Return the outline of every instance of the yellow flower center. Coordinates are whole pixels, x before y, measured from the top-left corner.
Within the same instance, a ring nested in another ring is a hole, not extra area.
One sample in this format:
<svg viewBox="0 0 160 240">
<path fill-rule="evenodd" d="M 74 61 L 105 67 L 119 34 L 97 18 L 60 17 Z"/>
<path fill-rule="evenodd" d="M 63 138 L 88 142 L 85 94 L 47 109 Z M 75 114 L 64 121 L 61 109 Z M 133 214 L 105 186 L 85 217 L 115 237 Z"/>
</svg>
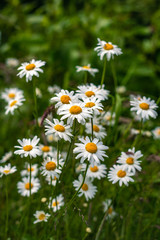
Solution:
<svg viewBox="0 0 160 240">
<path fill-rule="evenodd" d="M 134 162 L 134 158 L 130 157 L 126 159 L 126 163 L 130 165 L 132 165 Z"/>
<path fill-rule="evenodd" d="M 25 184 L 25 188 L 26 190 L 30 190 L 30 185 L 32 189 L 33 185 L 31 182 L 31 186 L 29 182 Z"/>
<path fill-rule="evenodd" d="M 85 191 L 87 191 L 88 190 L 88 186 L 85 182 L 82 186 L 82 190 Z"/>
<path fill-rule="evenodd" d="M 39 215 L 38 219 L 42 221 L 43 220 L 45 219 L 45 213 L 44 215 L 43 213 Z"/>
<path fill-rule="evenodd" d="M 9 93 L 8 96 L 10 98 L 14 98 L 15 96 L 15 94 L 13 93 Z"/>
<path fill-rule="evenodd" d="M 94 96 L 96 94 L 92 91 L 88 91 L 84 93 L 86 94 L 85 95 L 88 97 Z"/>
<path fill-rule="evenodd" d="M 158 129 L 157 132 L 158 135 L 160 135 L 160 129 Z"/>
<path fill-rule="evenodd" d="M 61 132 L 65 132 L 65 127 L 61 125 L 58 124 L 54 126 L 54 129 L 57 131 Z"/>
<path fill-rule="evenodd" d="M 126 176 L 126 172 L 122 170 L 120 170 L 117 172 L 117 176 L 120 178 L 122 178 Z"/>
<path fill-rule="evenodd" d="M 69 104 L 69 101 L 72 99 L 67 95 L 63 95 L 63 97 L 62 95 L 60 99 L 63 104 Z"/>
<path fill-rule="evenodd" d="M 79 114 L 82 112 L 82 108 L 76 105 L 75 105 L 71 107 L 69 111 L 70 111 L 71 114 L 76 114 L 74 115 Z"/>
<path fill-rule="evenodd" d="M 108 214 L 112 214 L 113 210 L 113 208 L 111 207 L 109 207 L 108 212 Z"/>
<path fill-rule="evenodd" d="M 10 107 L 13 107 L 17 102 L 17 100 L 15 100 L 10 103 Z"/>
<path fill-rule="evenodd" d="M 111 120 L 111 116 L 106 116 L 106 120 L 109 121 Z"/>
<path fill-rule="evenodd" d="M 87 143 L 85 146 L 86 151 L 90 152 L 91 153 L 96 153 L 97 151 L 97 145 L 95 143 L 89 142 L 91 143 Z"/>
<path fill-rule="evenodd" d="M 54 207 L 58 205 L 59 204 L 58 200 L 56 203 L 56 201 L 52 203 L 53 208 Z"/>
<path fill-rule="evenodd" d="M 53 162 L 47 162 L 46 166 L 45 166 L 48 171 L 51 171 L 56 169 L 56 164 Z"/>
<path fill-rule="evenodd" d="M 97 172 L 99 170 L 97 166 L 93 166 L 95 167 L 90 167 L 90 170 L 93 172 Z"/>
<path fill-rule="evenodd" d="M 28 71 L 32 70 L 36 67 L 35 64 L 28 64 L 26 67 L 27 72 Z"/>
<path fill-rule="evenodd" d="M 112 50 L 113 49 L 113 45 L 108 43 L 107 43 L 102 47 L 106 50 Z"/>
<path fill-rule="evenodd" d="M 140 103 L 139 106 L 142 110 L 148 110 L 149 108 L 149 104 L 145 103 Z"/>
<path fill-rule="evenodd" d="M 90 69 L 90 67 L 88 66 L 83 66 L 84 69 Z"/>
<path fill-rule="evenodd" d="M 7 174 L 11 171 L 9 170 L 4 170 L 3 172 Z"/>
<path fill-rule="evenodd" d="M 95 106 L 95 103 L 91 102 L 87 102 L 89 103 L 86 103 L 85 107 L 89 108 L 93 108 L 91 107 Z"/>
<path fill-rule="evenodd" d="M 33 149 L 32 145 L 27 145 L 23 147 L 23 150 L 26 151 L 31 151 Z"/>
<path fill-rule="evenodd" d="M 44 152 L 49 152 L 50 150 L 49 146 L 43 146 L 41 150 Z"/>
<path fill-rule="evenodd" d="M 30 170 L 30 166 L 27 170 L 29 173 L 31 169 L 31 172 L 35 170 L 34 169 L 32 166 Z"/>
<path fill-rule="evenodd" d="M 98 132 L 100 131 L 100 129 L 97 125 L 93 125 L 93 131 Z"/>
</svg>

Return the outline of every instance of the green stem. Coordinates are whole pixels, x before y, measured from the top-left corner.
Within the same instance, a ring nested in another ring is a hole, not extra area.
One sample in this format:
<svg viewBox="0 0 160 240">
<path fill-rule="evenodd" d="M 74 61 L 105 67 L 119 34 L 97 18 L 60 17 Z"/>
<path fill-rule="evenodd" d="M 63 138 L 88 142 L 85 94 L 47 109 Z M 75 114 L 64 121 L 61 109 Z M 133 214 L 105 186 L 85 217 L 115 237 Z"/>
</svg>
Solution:
<svg viewBox="0 0 160 240">
<path fill-rule="evenodd" d="M 57 168 L 59 168 L 59 139 L 57 142 Z"/>
<path fill-rule="evenodd" d="M 107 61 L 107 58 L 105 58 L 104 63 L 102 76 L 101 81 L 101 88 L 104 82 L 105 75 L 106 71 L 106 69 L 107 63 L 106 65 Z"/>
<path fill-rule="evenodd" d="M 38 116 L 37 103 L 36 91 L 35 80 L 35 79 L 32 80 L 33 84 L 33 90 L 34 104 L 34 116 L 36 120 L 36 124 L 38 127 Z"/>
<path fill-rule="evenodd" d="M 93 142 L 93 118 L 91 118 L 91 128 L 92 140 Z"/>
<path fill-rule="evenodd" d="M 8 226 L 8 177 L 6 176 L 5 175 L 6 179 L 6 189 L 5 187 L 6 195 L 6 219 L 5 230 L 5 235 L 7 240 Z"/>
<path fill-rule="evenodd" d="M 107 209 L 102 220 L 98 229 L 98 232 L 97 232 L 95 240 L 98 240 L 103 227 L 105 221 L 108 214 L 108 209 Z"/>
</svg>

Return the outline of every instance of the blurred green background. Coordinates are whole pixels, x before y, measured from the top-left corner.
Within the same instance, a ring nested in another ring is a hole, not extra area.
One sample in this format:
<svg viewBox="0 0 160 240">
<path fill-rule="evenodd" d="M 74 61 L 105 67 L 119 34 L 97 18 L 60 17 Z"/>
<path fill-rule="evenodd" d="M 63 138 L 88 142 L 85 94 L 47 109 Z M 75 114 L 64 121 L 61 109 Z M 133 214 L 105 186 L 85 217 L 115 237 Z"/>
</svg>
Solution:
<svg viewBox="0 0 160 240">
<path fill-rule="evenodd" d="M 82 75 L 75 72 L 75 66 L 78 65 L 90 63 L 101 70 L 103 65 L 93 50 L 97 43 L 97 38 L 117 44 L 122 50 L 124 54 L 115 58 L 117 72 L 119 85 L 127 85 L 128 89 L 141 92 L 153 96 L 157 95 L 160 88 L 160 82 L 159 78 L 160 68 L 160 17 L 159 0 L 143 0 L 139 1 L 133 0 L 118 1 L 98 0 L 79 1 L 75 0 L 30 1 L 8 0 L 0 3 L 1 7 L 0 24 L 1 62 L 4 63 L 6 58 L 11 57 L 17 58 L 21 61 L 29 60 L 33 57 L 37 59 L 45 60 L 47 64 L 43 78 L 42 88 L 50 84 L 56 83 L 64 87 L 68 87 L 69 81 L 71 88 L 74 83 L 79 84 L 82 80 Z M 107 75 L 109 81 L 113 81 L 110 69 L 110 65 L 108 62 Z M 96 76 L 95 83 L 100 83 L 101 71 Z M 19 82 L 21 80 L 12 77 L 11 83 Z M 4 82 L 3 78 L 4 72 L 1 70 L 1 82 Z"/>
</svg>

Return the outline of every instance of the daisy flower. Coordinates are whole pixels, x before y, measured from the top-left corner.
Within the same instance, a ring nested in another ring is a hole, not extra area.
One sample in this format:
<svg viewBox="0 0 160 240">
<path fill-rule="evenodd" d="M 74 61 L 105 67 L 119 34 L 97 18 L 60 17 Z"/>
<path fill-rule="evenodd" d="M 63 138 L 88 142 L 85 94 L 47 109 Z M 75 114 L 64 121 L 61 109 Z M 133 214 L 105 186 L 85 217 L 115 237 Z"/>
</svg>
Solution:
<svg viewBox="0 0 160 240">
<path fill-rule="evenodd" d="M 156 118 L 158 114 L 156 114 L 158 113 L 154 110 L 158 108 L 158 107 L 155 102 L 155 101 L 150 99 L 150 98 L 143 97 L 139 99 L 135 98 L 134 99 L 133 101 L 130 101 L 130 105 L 132 106 L 131 109 L 131 111 L 136 111 L 137 115 L 139 115 L 143 120 L 147 120 L 150 118 L 148 117 Z"/>
<path fill-rule="evenodd" d="M 46 213 L 43 211 L 36 211 L 36 214 L 35 212 L 34 216 L 36 219 L 33 223 L 35 224 L 39 222 L 47 222 L 49 217 L 50 217 L 50 214 Z"/>
<path fill-rule="evenodd" d="M 45 178 L 49 185 L 56 186 L 57 181 L 59 178 L 59 174 L 56 178 L 56 175 L 53 179 L 48 175 L 47 174 L 46 178 Z M 59 182 L 60 184 L 60 181 Z"/>
<path fill-rule="evenodd" d="M 104 212 L 108 211 L 107 219 L 110 219 L 114 217 L 115 215 L 116 217 L 116 212 L 113 210 L 112 201 L 111 199 L 106 199 L 106 200 L 102 202 L 103 206 L 103 210 Z"/>
<path fill-rule="evenodd" d="M 18 192 L 23 196 L 25 196 L 29 197 L 30 195 L 30 181 L 29 177 L 25 177 L 21 179 L 23 180 L 22 181 L 17 183 Z M 33 178 L 32 176 L 31 181 L 31 194 L 38 192 L 38 191 L 40 187 L 39 179 L 37 178 Z"/>
<path fill-rule="evenodd" d="M 59 111 L 60 110 L 62 106 L 66 106 L 67 105 L 71 103 L 69 102 L 74 102 L 78 99 L 76 98 L 78 97 L 74 96 L 74 91 L 69 92 L 68 90 L 64 90 L 62 89 L 59 93 L 55 94 L 56 96 L 50 99 L 51 102 L 55 102 L 55 104 L 56 102 L 55 107 L 58 108 L 58 113 Z"/>
<path fill-rule="evenodd" d="M 102 139 L 106 137 L 107 135 L 106 129 L 104 127 L 98 123 L 94 121 L 94 118 L 93 120 L 93 124 L 94 122 L 93 127 L 93 134 L 95 138 Z M 91 125 L 91 123 L 86 123 L 85 127 L 87 128 L 85 130 L 87 134 L 91 134 L 92 130 Z"/>
<path fill-rule="evenodd" d="M 118 55 L 117 56 L 122 54 L 122 50 L 120 48 L 119 49 L 117 45 L 113 45 L 111 42 L 101 41 L 98 37 L 97 41 L 98 39 L 98 43 L 96 48 L 94 48 L 95 52 L 96 50 L 98 54 L 99 57 L 100 55 L 100 59 L 103 60 L 103 57 L 106 55 L 108 61 L 112 58 L 114 58 L 114 55 Z"/>
<path fill-rule="evenodd" d="M 91 165 L 89 165 L 86 176 L 92 178 L 96 178 L 100 180 L 102 178 L 106 177 L 107 172 L 106 171 L 107 167 L 103 164 L 97 164 L 93 166 Z M 82 164 L 82 171 L 85 171 L 86 169 L 86 164 Z"/>
<path fill-rule="evenodd" d="M 15 58 L 7 58 L 6 61 L 6 65 L 9 67 L 17 67 L 19 64 L 19 60 Z"/>
<path fill-rule="evenodd" d="M 109 181 L 113 182 L 111 183 L 114 184 L 119 181 L 119 186 L 123 186 L 121 185 L 124 184 L 127 186 L 128 186 L 128 182 L 134 182 L 133 178 L 130 177 L 134 175 L 133 173 L 130 173 L 126 170 L 123 169 L 125 168 L 121 165 L 113 165 L 113 166 L 110 170 L 108 176 Z"/>
<path fill-rule="evenodd" d="M 12 151 L 11 151 L 7 153 L 1 158 L 0 163 L 4 163 L 8 161 L 12 156 Z"/>
<path fill-rule="evenodd" d="M 85 139 L 81 138 L 79 139 L 81 143 L 75 143 L 76 147 L 77 146 L 73 151 L 75 154 L 79 154 L 76 157 L 76 159 L 80 158 L 80 162 L 82 163 L 87 159 L 94 168 L 94 164 L 95 165 L 100 163 L 100 159 L 102 161 L 104 161 L 104 157 L 109 157 L 105 154 L 105 150 L 109 149 L 108 148 L 108 147 L 103 145 L 103 144 L 99 139 L 95 138 L 94 138 L 92 142 L 90 140 L 88 136 Z"/>
<path fill-rule="evenodd" d="M 55 134 L 56 137 L 58 137 L 58 139 L 64 139 L 65 141 L 69 141 L 69 142 L 71 141 L 71 137 L 73 136 L 71 133 L 70 125 L 65 125 L 63 121 L 59 121 L 58 119 L 53 119 L 53 124 L 50 120 L 46 119 L 45 122 L 47 125 L 43 126 L 45 127 L 45 134 L 47 135 L 51 134 Z"/>
<path fill-rule="evenodd" d="M 74 120 L 77 119 L 78 122 L 84 125 L 87 119 L 92 117 L 91 109 L 85 107 L 85 103 L 79 102 L 77 103 L 71 103 L 67 105 L 59 111 L 59 115 L 64 115 L 61 118 L 61 120 L 63 120 L 67 118 L 67 124 L 70 124 L 72 126 Z"/>
<path fill-rule="evenodd" d="M 21 175 L 22 177 L 26 176 L 30 176 L 30 170 L 31 170 L 31 175 L 33 177 L 35 177 L 37 175 L 38 171 L 38 164 L 32 164 L 30 169 L 30 165 L 31 164 L 27 163 L 25 165 L 25 170 L 23 170 L 21 171 Z"/>
<path fill-rule="evenodd" d="M 82 66 L 76 66 L 76 70 L 77 68 L 76 72 L 84 71 L 89 72 L 94 78 L 95 74 L 95 72 L 96 74 L 99 70 L 95 68 L 91 68 L 91 66 L 89 63 L 88 65 Z"/>
<path fill-rule="evenodd" d="M 153 137 L 156 139 L 160 139 L 160 127 L 157 127 L 153 130 L 152 131 Z"/>
<path fill-rule="evenodd" d="M 59 137 L 58 137 L 53 134 L 50 134 L 46 135 L 46 138 L 49 143 L 55 141 L 56 143 L 59 139 Z"/>
<path fill-rule="evenodd" d="M 105 113 L 104 114 L 102 118 L 103 124 L 105 124 L 109 126 L 113 126 L 115 123 L 115 113 L 110 112 L 112 111 L 108 111 Z"/>
<path fill-rule="evenodd" d="M 76 91 L 77 93 L 78 98 L 82 98 L 80 99 L 87 98 L 96 97 L 97 99 L 102 100 L 108 99 L 109 91 L 104 89 L 104 85 L 100 86 L 98 86 L 98 87 L 91 83 L 91 84 L 84 85 L 78 86 L 78 90 Z"/>
<path fill-rule="evenodd" d="M 46 158 L 48 156 L 52 156 L 53 154 L 53 147 L 46 145 L 40 144 L 39 147 L 42 152 L 43 157 Z"/>
<path fill-rule="evenodd" d="M 5 167 L 0 166 L 0 173 L 3 175 L 8 175 L 13 173 L 17 171 L 16 166 L 11 167 L 11 166 L 10 162 L 9 164 L 4 166 Z"/>
<path fill-rule="evenodd" d="M 11 100 L 7 103 L 9 104 L 5 107 L 6 112 L 5 110 L 5 114 L 11 113 L 13 115 L 14 110 L 18 108 L 18 107 L 23 105 L 23 101 L 25 101 L 25 99 L 19 95 L 20 96 L 18 96 L 13 100 Z"/>
<path fill-rule="evenodd" d="M 53 212 L 57 212 L 55 211 L 60 210 L 61 207 L 64 206 L 64 199 L 61 193 L 60 195 L 53 199 L 51 205 L 51 207 L 49 203 L 49 208 L 52 208 L 53 210 Z"/>
<path fill-rule="evenodd" d="M 42 175 L 47 176 L 49 176 L 53 178 L 54 180 L 54 177 L 58 178 L 60 173 L 61 173 L 61 170 L 60 170 L 62 167 L 64 163 L 64 160 L 60 158 L 59 161 L 59 168 L 57 168 L 57 158 L 55 158 L 47 157 L 42 164 L 41 170 Z"/>
<path fill-rule="evenodd" d="M 95 98 L 97 97 L 92 97 L 90 98 L 84 98 L 82 99 L 85 104 L 85 107 L 91 109 L 93 112 L 94 113 L 97 115 L 98 115 L 101 113 L 98 111 L 103 110 L 103 105 L 99 102 L 102 100 Z"/>
<path fill-rule="evenodd" d="M 126 88 L 125 86 L 119 86 L 117 87 L 116 88 L 116 92 L 120 94 L 121 94 L 125 93 L 127 89 Z"/>
<path fill-rule="evenodd" d="M 13 153 L 16 154 L 17 154 L 21 156 L 22 157 L 28 157 L 28 155 L 31 159 L 32 157 L 34 158 L 41 155 L 42 154 L 41 151 L 37 145 L 40 139 L 36 136 L 32 139 L 27 139 L 23 138 L 22 140 L 17 140 L 20 145 L 21 146 L 16 146 L 14 147 L 20 149 L 18 150 L 17 150 Z"/>
<path fill-rule="evenodd" d="M 144 155 L 140 152 L 142 151 L 136 151 L 135 153 L 135 149 L 134 147 L 131 149 L 127 149 L 129 150 L 125 153 L 126 152 L 122 152 L 120 157 L 118 159 L 117 163 L 121 164 L 122 166 L 123 164 L 124 169 L 127 170 L 129 171 L 127 172 L 133 172 L 131 173 L 135 174 L 136 170 L 141 171 L 140 161 L 141 162 L 139 159 Z"/>
<path fill-rule="evenodd" d="M 82 184 L 81 190 L 80 188 L 78 195 L 80 198 L 83 194 L 85 197 L 87 202 L 90 199 L 94 198 L 95 195 L 97 191 L 97 187 L 93 185 L 90 179 L 86 177 L 86 178 L 84 182 L 82 186 L 83 178 L 83 176 L 81 175 L 79 175 L 78 180 L 74 180 L 73 185 L 74 186 L 76 191 L 78 191 L 78 190 Z"/>
<path fill-rule="evenodd" d="M 36 61 L 33 59 L 28 63 L 29 62 L 22 63 L 20 67 L 17 69 L 21 71 L 16 75 L 19 76 L 21 78 L 25 76 L 26 74 L 26 82 L 31 81 L 33 76 L 39 77 L 39 73 L 37 72 L 42 72 L 44 71 L 40 68 L 45 65 L 45 62 L 40 60 Z"/>
<path fill-rule="evenodd" d="M 7 90 L 6 88 L 2 94 L 1 93 L 1 98 L 8 102 L 15 100 L 17 97 L 23 98 L 23 91 L 18 89 L 19 88 L 7 88 Z"/>
</svg>

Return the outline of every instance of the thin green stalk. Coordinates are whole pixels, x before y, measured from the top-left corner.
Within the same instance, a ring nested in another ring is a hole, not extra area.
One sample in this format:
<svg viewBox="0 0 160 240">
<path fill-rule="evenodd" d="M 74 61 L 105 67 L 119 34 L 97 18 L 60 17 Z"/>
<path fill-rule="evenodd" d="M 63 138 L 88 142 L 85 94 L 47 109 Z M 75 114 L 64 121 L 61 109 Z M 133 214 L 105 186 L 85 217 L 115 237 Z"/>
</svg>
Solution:
<svg viewBox="0 0 160 240">
<path fill-rule="evenodd" d="M 107 64 L 106 65 L 107 61 L 107 58 L 105 57 L 104 63 L 102 76 L 101 81 L 101 88 L 104 82 L 105 74 L 106 72 L 106 68 Z"/>
<path fill-rule="evenodd" d="M 5 189 L 6 195 L 6 219 L 5 230 L 5 235 L 7 240 L 8 226 L 8 176 L 4 176 L 6 177 L 6 185 Z"/>
<path fill-rule="evenodd" d="M 33 84 L 33 91 L 34 105 L 34 116 L 36 120 L 36 124 L 38 127 L 38 116 L 37 103 L 36 91 L 35 80 L 35 79 L 32 80 Z"/>
<path fill-rule="evenodd" d="M 101 222 L 97 232 L 95 240 L 98 240 L 103 227 L 105 221 L 108 214 L 108 209 L 107 209 Z"/>
<path fill-rule="evenodd" d="M 57 168 L 59 168 L 59 139 L 57 142 Z"/>
<path fill-rule="evenodd" d="M 92 142 L 94 137 L 93 136 L 93 118 L 91 118 L 91 128 L 92 140 Z"/>
<path fill-rule="evenodd" d="M 66 207 L 66 211 L 67 209 L 68 208 L 72 205 L 72 204 L 77 196 L 85 181 L 86 176 L 89 164 L 89 160 L 88 163 L 87 163 L 84 175 L 83 180 L 79 188 L 73 196 L 71 200 L 69 202 Z"/>
</svg>

